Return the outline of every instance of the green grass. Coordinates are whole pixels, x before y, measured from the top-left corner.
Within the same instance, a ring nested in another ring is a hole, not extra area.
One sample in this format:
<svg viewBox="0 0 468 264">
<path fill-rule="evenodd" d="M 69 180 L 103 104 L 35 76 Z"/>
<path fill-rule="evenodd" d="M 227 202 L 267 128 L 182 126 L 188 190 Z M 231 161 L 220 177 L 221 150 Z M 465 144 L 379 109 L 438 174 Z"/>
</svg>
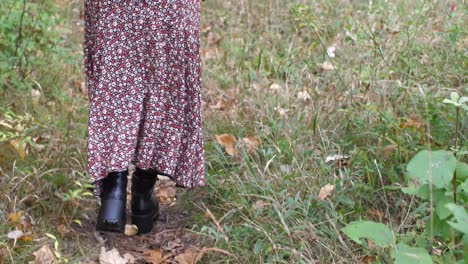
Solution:
<svg viewBox="0 0 468 264">
<path fill-rule="evenodd" d="M 188 195 L 183 197 L 183 203 L 197 208 L 191 229 L 202 236 L 205 245 L 230 251 L 235 257 L 210 252 L 203 259 L 203 263 L 358 263 L 367 255 L 383 263 L 392 262 L 389 250 L 358 246 L 340 231 L 346 224 L 359 219 L 381 222 L 393 227 L 395 233 L 409 244 L 427 248 L 431 246 L 421 226 L 428 215 L 428 205 L 401 192 L 406 164 L 417 151 L 425 148 L 448 149 L 454 144 L 455 112 L 440 102 L 453 90 L 466 95 L 466 6 L 462 1 L 452 1 L 457 10 L 452 13 L 450 3 L 442 1 L 350 1 L 329 0 L 307 1 L 202 1 L 203 80 L 204 120 L 206 143 L 207 184 L 205 195 L 194 200 Z M 80 241 L 91 238 L 79 234 L 77 220 L 87 223 L 95 217 L 96 203 L 92 198 L 78 194 L 69 199 L 63 195 L 86 184 L 86 97 L 79 91 L 82 79 L 79 36 L 75 31 L 64 39 L 53 36 L 62 45 L 41 47 L 52 53 L 52 63 L 45 67 L 31 67 L 42 58 L 35 54 L 30 66 L 37 78 L 28 77 L 22 80 L 23 86 L 41 90 L 42 96 L 37 104 L 32 102 L 29 90 L 12 82 L 4 86 L 0 96 L 3 114 L 10 111 L 22 117 L 29 113 L 34 120 L 14 122 L 22 125 L 17 138 L 44 136 L 42 150 L 31 150 L 23 161 L 7 140 L 1 143 L 0 164 L 0 191 L 3 201 L 0 207 L 0 245 L 5 262 L 21 263 L 32 259 L 32 252 L 38 249 L 38 243 L 18 241 L 16 245 L 5 236 L 14 226 L 7 219 L 9 213 L 22 211 L 36 223 L 31 231 L 34 238 L 41 238 L 50 232 L 58 237 L 60 254 L 71 260 L 82 260 L 89 252 L 98 253 L 94 246 Z M 263 142 L 258 150 L 249 153 L 242 147 L 238 157 L 228 157 L 213 135 L 230 133 L 239 139 L 253 134 Z M 434 257 L 437 263 L 450 263 L 461 256 L 458 251 L 462 245 L 440 240 L 433 245 L 442 252 Z M 69 20 L 56 26 L 65 29 L 73 29 L 76 25 L 70 10 L 78 6 L 75 1 L 72 7 L 59 7 L 59 18 L 66 15 Z M 349 165 L 341 167 L 325 162 L 326 157 L 334 154 L 350 155 Z M 325 201 L 316 200 L 320 188 L 327 184 L 336 185 L 335 193 Z M 222 110 L 211 109 L 222 99 L 233 102 L 232 106 Z M 329 57 L 326 49 L 336 44 L 336 57 Z M 323 62 L 331 62 L 336 70 L 323 70 Z M 297 93 L 306 91 L 310 99 L 302 100 Z M 280 91 L 270 90 L 271 84 L 279 84 Z M 215 220 L 204 213 L 209 209 Z M 461 147 L 466 146 L 464 133 Z M 283 116 L 278 109 L 285 109 Z"/>
</svg>

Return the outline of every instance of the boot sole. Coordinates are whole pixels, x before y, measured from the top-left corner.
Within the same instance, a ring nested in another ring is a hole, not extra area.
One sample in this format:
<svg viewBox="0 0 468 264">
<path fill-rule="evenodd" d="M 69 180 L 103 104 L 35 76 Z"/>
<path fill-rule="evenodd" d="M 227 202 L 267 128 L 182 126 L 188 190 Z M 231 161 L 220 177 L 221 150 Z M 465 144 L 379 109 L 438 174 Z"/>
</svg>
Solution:
<svg viewBox="0 0 468 264">
<path fill-rule="evenodd" d="M 132 224 L 136 225 L 138 227 L 138 231 L 137 235 L 139 235 L 151 232 L 154 226 L 154 222 L 159 218 L 159 211 L 156 211 L 156 212 L 143 215 L 136 215 L 132 214 L 131 217 Z"/>
</svg>

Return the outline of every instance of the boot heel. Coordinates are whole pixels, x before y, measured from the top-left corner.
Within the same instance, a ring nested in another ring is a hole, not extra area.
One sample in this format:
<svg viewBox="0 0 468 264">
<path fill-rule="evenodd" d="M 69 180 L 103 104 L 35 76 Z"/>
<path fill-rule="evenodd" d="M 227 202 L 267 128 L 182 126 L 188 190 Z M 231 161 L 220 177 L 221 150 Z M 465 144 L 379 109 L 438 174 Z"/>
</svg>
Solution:
<svg viewBox="0 0 468 264">
<path fill-rule="evenodd" d="M 153 229 L 154 223 L 159 217 L 159 212 L 155 212 L 157 213 L 153 213 L 144 215 L 133 215 L 132 213 L 131 218 L 132 224 L 136 225 L 138 228 L 138 235 L 150 232 Z"/>
<path fill-rule="evenodd" d="M 104 200 L 100 209 L 98 217 L 96 226 L 96 230 L 101 231 L 106 231 L 123 233 L 125 229 L 126 208 L 126 204 L 121 200 Z"/>
</svg>

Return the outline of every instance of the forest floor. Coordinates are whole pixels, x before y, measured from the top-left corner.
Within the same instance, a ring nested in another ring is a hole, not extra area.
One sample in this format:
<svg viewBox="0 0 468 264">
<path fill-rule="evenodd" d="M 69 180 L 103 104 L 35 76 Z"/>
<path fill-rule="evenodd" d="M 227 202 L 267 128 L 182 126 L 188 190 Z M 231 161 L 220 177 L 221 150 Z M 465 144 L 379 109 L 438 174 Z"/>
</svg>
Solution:
<svg viewBox="0 0 468 264">
<path fill-rule="evenodd" d="M 89 192 L 90 180 L 86 172 L 86 150 L 88 99 L 84 85 L 82 49 L 83 25 L 82 0 L 41 0 L 27 1 L 5 0 L 0 3 L 0 60 L 7 62 L 0 65 L 0 208 L 0 263 L 382 263 L 410 263 L 415 256 L 423 263 L 461 263 L 466 250 L 460 231 L 452 229 L 456 216 L 438 205 L 453 201 L 454 188 L 431 190 L 430 198 L 407 191 L 418 182 L 408 179 L 408 164 L 420 150 L 440 150 L 465 153 L 468 123 L 465 113 L 443 102 L 453 91 L 466 96 L 467 5 L 463 1 L 273 0 L 203 1 L 201 31 L 203 67 L 202 90 L 207 186 L 191 190 L 177 189 L 170 180 L 157 181 L 156 192 L 161 204 L 161 216 L 150 234 L 135 236 L 130 226 L 127 234 L 104 233 L 94 231 L 98 202 Z M 468 197 L 468 181 L 457 170 L 458 179 L 450 179 L 458 189 L 458 204 L 463 206 Z M 455 162 L 465 165 L 467 155 L 460 154 Z M 346 228 L 352 225 L 366 227 L 354 232 Z"/>
</svg>

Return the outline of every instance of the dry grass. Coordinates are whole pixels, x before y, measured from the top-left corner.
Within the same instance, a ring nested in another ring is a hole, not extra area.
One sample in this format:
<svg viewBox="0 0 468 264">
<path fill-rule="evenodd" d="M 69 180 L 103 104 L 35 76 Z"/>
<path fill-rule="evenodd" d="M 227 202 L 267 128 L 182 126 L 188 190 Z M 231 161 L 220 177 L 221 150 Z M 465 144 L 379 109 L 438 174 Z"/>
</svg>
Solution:
<svg viewBox="0 0 468 264">
<path fill-rule="evenodd" d="M 192 231 L 202 237 L 206 246 L 219 248 L 203 257 L 203 263 L 361 263 L 365 258 L 391 262 L 390 252 L 376 248 L 358 247 L 339 230 L 353 219 L 368 219 L 388 224 L 411 244 L 416 240 L 411 234 L 423 232 L 418 222 L 424 214 L 417 201 L 401 193 L 404 165 L 417 150 L 429 146 L 445 148 L 451 144 L 454 114 L 439 103 L 452 90 L 466 93 L 466 30 L 463 26 L 466 7 L 462 1 L 363 1 L 330 0 L 308 1 L 229 1 L 209 0 L 202 3 L 203 107 L 208 185 L 201 196 L 185 195 L 180 203 L 194 211 Z M 20 137 L 31 135 L 31 141 L 46 147 L 36 151 L 31 144 L 24 160 L 18 158 L 18 150 L 3 141 L 0 156 L 0 190 L 3 202 L 0 206 L 0 234 L 6 234 L 16 226 L 7 219 L 10 213 L 23 211 L 30 232 L 35 239 L 44 239 L 46 233 L 56 234 L 60 243 L 59 250 L 67 259 L 83 260 L 89 252 L 98 253 L 93 246 L 94 239 L 90 233 L 80 233 L 77 222 L 92 222 L 95 216 L 96 202 L 86 195 L 85 157 L 87 113 L 86 95 L 82 89 L 80 47 L 79 1 L 62 10 L 70 20 L 61 24 L 67 33 L 55 66 L 37 70 L 41 90 L 30 79 L 31 87 L 41 91 L 42 96 L 36 104 L 29 91 L 3 90 L 0 101 L 18 116 L 14 124 L 21 124 Z M 41 243 L 19 242 L 15 244 L 4 235 L 0 239 L 4 261 L 20 263 L 30 259 Z M 215 134 L 231 134 L 238 139 L 255 135 L 262 145 L 254 152 L 239 144 L 239 156 L 231 157 L 216 141 Z M 335 185 L 335 192 L 325 201 L 316 200 L 320 188 L 327 184 Z M 326 163 L 326 157 L 337 154 L 351 156 L 345 161 Z M 448 245 L 442 244 L 444 254 L 451 255 Z M 29 112 L 34 120 L 19 120 Z M 326 50 L 336 45 L 334 53 Z M 5 116 L 7 108 L 0 108 Z"/>
</svg>

